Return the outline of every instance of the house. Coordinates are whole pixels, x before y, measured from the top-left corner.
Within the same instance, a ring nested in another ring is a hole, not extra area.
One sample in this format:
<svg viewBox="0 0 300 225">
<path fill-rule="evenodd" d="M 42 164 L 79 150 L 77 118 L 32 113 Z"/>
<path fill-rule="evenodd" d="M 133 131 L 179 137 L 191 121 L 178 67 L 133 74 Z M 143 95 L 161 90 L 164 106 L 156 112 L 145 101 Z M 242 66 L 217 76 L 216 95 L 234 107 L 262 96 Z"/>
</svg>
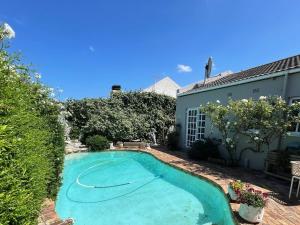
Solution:
<svg viewBox="0 0 300 225">
<path fill-rule="evenodd" d="M 177 91 L 180 87 L 178 84 L 169 77 L 168 76 L 155 83 L 149 87 L 143 90 L 143 92 L 154 92 L 156 93 L 165 95 L 176 98 L 176 95 Z"/>
<path fill-rule="evenodd" d="M 226 72 L 213 77 L 207 77 L 207 79 L 181 89 L 178 91 L 176 103 L 176 122 L 180 127 L 180 146 L 185 149 L 188 149 L 192 143 L 205 137 L 216 138 L 220 138 L 220 136 L 211 125 L 209 119 L 199 110 L 199 106 L 207 104 L 207 102 L 214 102 L 218 100 L 223 104 L 227 103 L 229 99 L 235 100 L 249 98 L 257 99 L 261 96 L 280 96 L 285 99 L 288 103 L 292 103 L 296 101 L 300 101 L 300 55 L 290 57 L 266 64 L 235 73 Z M 256 169 L 263 169 L 266 156 L 266 152 L 260 153 L 247 152 L 243 155 L 242 164 L 247 162 L 247 166 Z M 286 139 L 284 145 L 296 141 L 300 142 L 300 126 L 298 124 Z M 226 158 L 226 152 L 223 148 L 220 153 Z M 276 149 L 276 145 L 270 147 Z"/>
</svg>

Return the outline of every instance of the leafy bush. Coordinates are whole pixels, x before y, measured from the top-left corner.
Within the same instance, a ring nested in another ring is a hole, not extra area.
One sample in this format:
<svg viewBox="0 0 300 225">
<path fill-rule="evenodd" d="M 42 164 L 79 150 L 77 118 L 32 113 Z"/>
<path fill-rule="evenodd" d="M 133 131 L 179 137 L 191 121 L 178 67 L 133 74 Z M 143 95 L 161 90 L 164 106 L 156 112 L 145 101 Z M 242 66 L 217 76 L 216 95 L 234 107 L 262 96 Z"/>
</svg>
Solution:
<svg viewBox="0 0 300 225">
<path fill-rule="evenodd" d="M 134 92 L 121 92 L 119 93 L 115 93 L 109 98 L 69 100 L 65 104 L 70 116 L 67 118 L 72 127 L 71 136 L 74 137 L 80 133 L 83 143 L 87 137 L 98 134 L 104 136 L 113 141 L 130 141 L 135 139 L 150 140 L 149 133 L 153 127 L 157 132 L 156 135 L 158 140 L 164 140 L 164 136 L 167 132 L 168 128 L 174 124 L 176 102 L 174 98 L 154 93 Z"/>
<path fill-rule="evenodd" d="M 238 180 L 235 180 L 231 182 L 230 181 L 229 185 L 236 194 L 240 194 L 242 190 L 243 191 L 245 187 L 245 185 L 242 181 Z"/>
<path fill-rule="evenodd" d="M 209 158 L 207 157 L 219 158 L 220 156 L 219 157 L 218 145 L 214 143 L 211 139 L 202 139 L 204 140 L 199 140 L 193 143 L 192 147 L 188 150 L 188 154 L 190 158 L 198 160 L 206 160 Z"/>
<path fill-rule="evenodd" d="M 86 139 L 86 144 L 92 151 L 103 150 L 109 148 L 109 142 L 106 137 L 105 137 L 98 135 L 93 135 L 95 136 L 91 136 Z"/>
<path fill-rule="evenodd" d="M 283 138 L 288 134 L 287 132 L 293 125 L 299 121 L 300 103 L 287 104 L 281 97 L 272 96 L 270 97 L 261 96 L 258 100 L 249 99 L 235 100 L 237 101 L 230 100 L 227 105 L 221 105 L 219 101 L 215 103 L 210 103 L 200 108 L 210 119 L 213 125 L 218 129 L 222 136 L 223 142 L 229 154 L 230 158 L 235 164 L 242 159 L 242 155 L 246 150 L 250 150 L 254 152 L 262 152 L 264 145 L 269 151 L 271 145 L 274 140 L 279 140 L 279 146 Z M 251 143 L 251 147 L 242 148 L 238 156 L 237 152 L 237 147 L 242 136 L 246 137 L 248 142 Z"/>
<path fill-rule="evenodd" d="M 168 135 L 167 142 L 168 140 L 167 145 L 168 149 L 171 150 L 178 150 L 179 148 L 179 132 L 175 131 L 171 132 Z"/>
<path fill-rule="evenodd" d="M 26 66 L 22 65 L 20 58 L 7 52 L 5 48 L 0 50 L 0 191 L 0 225 L 28 224 L 37 224 L 37 216 L 44 198 L 49 197 L 55 198 L 60 184 L 60 179 L 59 175 L 63 166 L 64 152 L 64 144 L 63 129 L 58 120 L 60 109 L 59 103 L 50 98 L 51 90 L 40 83 L 39 74 L 35 74 Z M 0 37 L 0 46 L 2 41 Z"/>
<path fill-rule="evenodd" d="M 242 191 L 240 194 L 239 199 L 241 203 L 246 204 L 249 206 L 252 206 L 256 208 L 262 208 L 266 205 L 268 198 L 268 194 L 266 193 L 262 193 L 261 191 L 255 190 L 252 188 L 250 188 L 250 189 Z"/>
</svg>

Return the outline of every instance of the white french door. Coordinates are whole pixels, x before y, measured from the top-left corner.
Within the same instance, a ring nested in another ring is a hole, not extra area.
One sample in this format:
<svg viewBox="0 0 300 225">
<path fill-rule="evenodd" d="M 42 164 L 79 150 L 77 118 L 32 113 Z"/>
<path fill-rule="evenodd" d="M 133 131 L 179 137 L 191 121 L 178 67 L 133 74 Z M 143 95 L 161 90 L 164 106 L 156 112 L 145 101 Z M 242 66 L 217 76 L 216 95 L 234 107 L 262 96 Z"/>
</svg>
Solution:
<svg viewBox="0 0 300 225">
<path fill-rule="evenodd" d="M 205 131 L 205 114 L 201 112 L 199 108 L 191 108 L 187 110 L 187 112 L 186 117 L 187 115 L 186 122 L 186 147 L 191 147 L 192 144 L 196 141 L 202 139 L 204 139 Z"/>
</svg>

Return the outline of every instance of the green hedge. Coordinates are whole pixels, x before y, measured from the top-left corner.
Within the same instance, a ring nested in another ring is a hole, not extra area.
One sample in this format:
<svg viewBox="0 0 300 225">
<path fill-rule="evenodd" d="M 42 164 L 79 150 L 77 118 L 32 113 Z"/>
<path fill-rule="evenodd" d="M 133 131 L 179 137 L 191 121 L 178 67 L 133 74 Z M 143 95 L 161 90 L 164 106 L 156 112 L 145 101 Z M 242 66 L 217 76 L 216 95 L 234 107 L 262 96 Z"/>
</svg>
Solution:
<svg viewBox="0 0 300 225">
<path fill-rule="evenodd" d="M 168 135 L 167 142 L 167 146 L 168 150 L 174 150 L 172 151 L 179 150 L 179 132 L 177 131 L 172 131 L 174 132 L 170 132 Z"/>
<path fill-rule="evenodd" d="M 156 135 L 160 142 L 163 142 L 168 130 L 168 128 L 174 124 L 176 103 L 174 98 L 154 93 L 134 92 L 121 92 L 119 93 L 114 93 L 112 97 L 108 98 L 74 100 L 68 100 L 66 103 L 66 108 L 69 113 L 68 121 L 72 124 L 71 136 L 77 138 L 81 135 L 83 143 L 85 141 L 86 137 L 98 134 L 106 137 L 112 141 L 130 141 L 135 139 L 150 140 L 149 134 L 152 127 L 157 131 Z"/>
<path fill-rule="evenodd" d="M 39 211 L 44 198 L 49 197 L 55 198 L 60 182 L 60 174 L 63 166 L 64 150 L 63 128 L 58 121 L 58 117 L 60 109 L 58 103 L 49 97 L 51 90 L 40 83 L 39 79 L 34 77 L 34 73 L 27 67 L 23 65 L 19 58 L 2 49 L 0 52 L 0 225 L 28 224 L 36 224 Z"/>
<path fill-rule="evenodd" d="M 91 136 L 86 139 L 86 144 L 90 149 L 92 151 L 104 150 L 109 148 L 109 142 L 106 137 L 105 137 L 98 135 L 93 135 L 95 136 Z"/>
</svg>

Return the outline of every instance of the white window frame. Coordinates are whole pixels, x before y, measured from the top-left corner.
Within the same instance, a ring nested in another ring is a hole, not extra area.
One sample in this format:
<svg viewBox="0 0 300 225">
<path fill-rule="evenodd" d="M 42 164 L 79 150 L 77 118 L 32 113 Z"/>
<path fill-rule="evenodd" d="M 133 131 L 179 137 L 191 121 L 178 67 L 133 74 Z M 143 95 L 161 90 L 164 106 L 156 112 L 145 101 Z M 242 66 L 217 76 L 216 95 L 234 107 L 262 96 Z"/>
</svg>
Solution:
<svg viewBox="0 0 300 225">
<path fill-rule="evenodd" d="M 194 141 L 200 140 L 205 138 L 205 130 L 206 120 L 205 122 L 206 117 L 205 114 L 200 111 L 200 108 L 188 108 L 186 114 L 186 147 L 191 147 L 192 143 L 196 142 Z M 189 134 L 189 129 L 191 130 Z M 193 111 L 193 113 L 189 114 Z M 192 140 L 191 138 L 192 136 Z"/>
<path fill-rule="evenodd" d="M 290 131 L 288 132 L 292 135 L 298 135 L 296 136 L 300 135 L 300 124 L 298 123 L 297 122 L 295 131 Z M 300 103 L 300 96 L 296 96 L 298 97 L 294 97 L 290 98 L 289 102 L 290 106 L 292 104 L 294 100 L 298 100 Z"/>
</svg>

